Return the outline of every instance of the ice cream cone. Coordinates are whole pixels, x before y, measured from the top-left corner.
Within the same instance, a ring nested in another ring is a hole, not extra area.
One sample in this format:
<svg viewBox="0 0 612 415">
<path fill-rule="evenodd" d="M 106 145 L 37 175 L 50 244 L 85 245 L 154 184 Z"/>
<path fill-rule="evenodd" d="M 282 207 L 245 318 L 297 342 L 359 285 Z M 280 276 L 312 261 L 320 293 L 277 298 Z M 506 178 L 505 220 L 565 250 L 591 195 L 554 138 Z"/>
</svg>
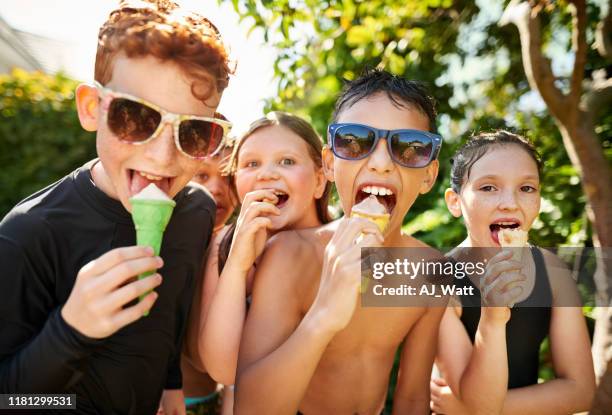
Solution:
<svg viewBox="0 0 612 415">
<path fill-rule="evenodd" d="M 499 230 L 498 237 L 500 244 L 503 248 L 512 248 L 513 254 L 513 259 L 517 261 L 522 261 L 523 251 L 527 244 L 528 235 L 527 231 L 517 228 L 515 229 L 505 228 Z"/>
<path fill-rule="evenodd" d="M 390 218 L 390 214 L 386 212 L 386 208 L 377 200 L 375 196 L 371 195 L 352 208 L 351 213 L 351 217 L 357 217 L 367 219 L 375 223 L 382 233 L 384 233 Z"/>
<path fill-rule="evenodd" d="M 377 225 L 381 232 L 384 232 L 388 224 L 390 215 L 388 214 L 381 215 L 377 215 L 365 214 L 353 211 L 350 217 L 358 217 L 367 219 L 373 222 Z"/>
<path fill-rule="evenodd" d="M 142 246 L 149 246 L 153 248 L 155 255 L 159 255 L 161 248 L 164 231 L 170 219 L 176 203 L 171 199 L 164 195 L 166 198 L 146 198 L 138 194 L 130 199 L 132 210 L 132 217 L 136 230 L 137 245 Z M 146 278 L 154 273 L 154 271 L 149 271 L 139 275 L 138 279 Z M 139 296 L 141 301 L 148 293 Z"/>
</svg>

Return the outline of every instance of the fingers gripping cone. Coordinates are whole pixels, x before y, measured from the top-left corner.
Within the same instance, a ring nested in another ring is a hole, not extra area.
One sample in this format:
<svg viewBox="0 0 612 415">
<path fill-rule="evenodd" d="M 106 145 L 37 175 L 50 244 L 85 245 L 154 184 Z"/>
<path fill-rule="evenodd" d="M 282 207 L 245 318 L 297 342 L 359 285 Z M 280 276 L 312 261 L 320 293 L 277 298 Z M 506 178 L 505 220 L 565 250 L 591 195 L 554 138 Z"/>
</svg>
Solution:
<svg viewBox="0 0 612 415">
<path fill-rule="evenodd" d="M 149 184 L 146 188 L 130 199 L 132 207 L 132 218 L 136 229 L 137 245 L 142 246 L 149 246 L 153 248 L 155 255 L 159 255 L 161 247 L 164 231 L 170 219 L 175 206 L 175 202 L 153 184 Z M 138 279 L 146 278 L 154 273 L 152 270 L 139 275 Z M 141 301 L 148 293 L 139 296 Z"/>
</svg>

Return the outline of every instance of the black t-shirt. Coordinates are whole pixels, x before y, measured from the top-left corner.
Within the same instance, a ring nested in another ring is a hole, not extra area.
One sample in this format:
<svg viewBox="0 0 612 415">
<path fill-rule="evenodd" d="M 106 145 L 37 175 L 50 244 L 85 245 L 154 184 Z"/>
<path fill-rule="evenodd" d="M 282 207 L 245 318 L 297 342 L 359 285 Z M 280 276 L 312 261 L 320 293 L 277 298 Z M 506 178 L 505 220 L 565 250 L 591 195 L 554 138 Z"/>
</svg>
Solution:
<svg viewBox="0 0 612 415">
<path fill-rule="evenodd" d="M 77 413 L 122 414 L 152 414 L 156 412 L 163 389 L 181 388 L 180 358 L 181 346 L 196 279 L 202 275 L 203 255 L 210 239 L 214 222 L 215 204 L 203 187 L 191 183 L 175 197 L 176 206 L 163 238 L 161 253 L 165 266 L 158 271 L 163 277 L 163 283 L 155 289 L 159 296 L 149 315 L 123 328 L 108 338 L 98 340 L 87 338 L 68 325 L 61 316 L 60 309 L 67 300 L 79 271 L 84 265 L 114 248 L 135 245 L 135 230 L 130 215 L 118 201 L 109 197 L 94 185 L 90 171 L 93 161 L 18 204 L 0 223 L 0 393 L 77 393 Z"/>
</svg>

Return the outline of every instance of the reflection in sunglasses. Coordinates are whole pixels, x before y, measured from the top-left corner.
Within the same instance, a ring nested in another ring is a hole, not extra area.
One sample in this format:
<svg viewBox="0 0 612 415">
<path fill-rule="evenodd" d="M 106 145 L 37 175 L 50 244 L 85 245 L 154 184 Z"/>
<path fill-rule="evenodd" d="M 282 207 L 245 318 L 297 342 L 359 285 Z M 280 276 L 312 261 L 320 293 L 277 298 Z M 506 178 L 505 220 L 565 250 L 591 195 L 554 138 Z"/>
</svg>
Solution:
<svg viewBox="0 0 612 415">
<path fill-rule="evenodd" d="M 161 132 L 167 122 L 173 126 L 175 144 L 179 151 L 189 157 L 201 159 L 216 153 L 220 148 L 231 127 L 231 122 L 222 119 L 193 115 L 171 113 L 159 107 L 140 98 L 108 89 L 96 82 L 96 86 L 102 98 L 102 106 L 106 114 L 106 121 L 110 131 L 120 140 L 133 144 L 144 144 L 157 137 Z"/>
</svg>

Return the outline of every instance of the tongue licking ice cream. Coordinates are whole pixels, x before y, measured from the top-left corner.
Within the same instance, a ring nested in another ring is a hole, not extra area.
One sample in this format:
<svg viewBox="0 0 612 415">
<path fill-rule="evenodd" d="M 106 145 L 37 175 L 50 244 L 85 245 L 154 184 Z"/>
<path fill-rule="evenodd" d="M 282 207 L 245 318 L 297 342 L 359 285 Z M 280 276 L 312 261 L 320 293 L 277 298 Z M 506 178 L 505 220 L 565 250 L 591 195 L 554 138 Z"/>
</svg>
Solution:
<svg viewBox="0 0 612 415">
<path fill-rule="evenodd" d="M 155 255 L 159 255 L 164 231 L 169 221 L 176 203 L 154 184 L 152 183 L 130 199 L 132 207 L 132 218 L 135 225 L 137 238 L 137 245 L 144 246 L 150 246 L 154 249 Z M 139 279 L 152 275 L 152 271 L 139 275 Z M 141 301 L 146 294 L 140 297 Z"/>
<path fill-rule="evenodd" d="M 505 248 L 508 247 L 515 248 L 513 254 L 513 258 L 518 261 L 521 261 L 522 259 L 523 248 L 527 247 L 528 232 L 519 228 L 501 228 L 498 233 L 498 238 L 501 246 Z"/>
<path fill-rule="evenodd" d="M 363 200 L 352 208 L 351 217 L 358 217 L 367 219 L 373 222 L 377 225 L 381 232 L 384 232 L 388 224 L 390 216 L 384 205 L 382 205 L 374 195 L 371 195 Z"/>
</svg>

